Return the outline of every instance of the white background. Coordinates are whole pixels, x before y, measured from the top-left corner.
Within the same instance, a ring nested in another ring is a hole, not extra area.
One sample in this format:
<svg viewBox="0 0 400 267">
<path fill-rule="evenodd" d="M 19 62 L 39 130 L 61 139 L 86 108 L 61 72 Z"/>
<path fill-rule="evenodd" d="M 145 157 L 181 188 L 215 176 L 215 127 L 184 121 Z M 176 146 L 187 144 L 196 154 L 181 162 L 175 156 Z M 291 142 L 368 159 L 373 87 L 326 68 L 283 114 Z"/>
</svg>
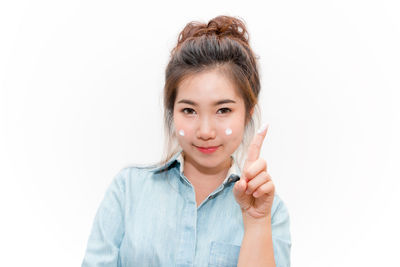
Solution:
<svg viewBox="0 0 400 267">
<path fill-rule="evenodd" d="M 262 90 L 260 101 L 264 121 L 271 124 L 262 151 L 278 193 L 287 205 L 291 217 L 292 251 L 292 266 L 400 266 L 399 252 L 400 156 L 400 93 L 400 8 L 396 1 L 359 1 L 351 0 L 329 1 L 210 1 L 144 1 L 40 1 L 3 1 L 0 5 L 0 205 L 1 210 L 0 233 L 1 266 L 81 266 L 95 213 L 108 185 L 119 170 L 131 164 L 154 163 L 160 159 L 163 144 L 161 99 L 166 63 L 179 33 L 190 20 L 206 21 L 220 14 L 244 18 L 250 34 L 250 43 L 260 59 Z"/>
</svg>

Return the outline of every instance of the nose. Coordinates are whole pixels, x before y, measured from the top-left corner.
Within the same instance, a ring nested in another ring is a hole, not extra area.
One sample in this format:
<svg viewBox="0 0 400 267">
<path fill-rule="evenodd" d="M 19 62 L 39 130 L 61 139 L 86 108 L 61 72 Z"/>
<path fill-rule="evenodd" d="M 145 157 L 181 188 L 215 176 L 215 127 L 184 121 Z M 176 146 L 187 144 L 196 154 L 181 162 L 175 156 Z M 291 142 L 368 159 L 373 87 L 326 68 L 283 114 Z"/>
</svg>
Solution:
<svg viewBox="0 0 400 267">
<path fill-rule="evenodd" d="M 214 122 L 209 118 L 205 116 L 200 119 L 198 128 L 196 134 L 197 138 L 204 140 L 208 140 L 213 139 L 216 137 L 216 131 L 214 126 Z"/>
</svg>

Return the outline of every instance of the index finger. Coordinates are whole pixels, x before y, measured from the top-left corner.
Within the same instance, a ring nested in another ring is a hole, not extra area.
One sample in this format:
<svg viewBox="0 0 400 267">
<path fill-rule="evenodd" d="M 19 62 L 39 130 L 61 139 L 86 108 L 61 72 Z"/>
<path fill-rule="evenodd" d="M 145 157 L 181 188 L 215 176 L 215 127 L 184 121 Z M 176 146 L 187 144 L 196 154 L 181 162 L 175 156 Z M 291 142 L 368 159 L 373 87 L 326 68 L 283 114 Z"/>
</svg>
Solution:
<svg viewBox="0 0 400 267">
<path fill-rule="evenodd" d="M 267 132 L 269 127 L 269 124 L 264 124 L 256 134 L 253 139 L 249 147 L 247 156 L 246 163 L 252 162 L 258 159 L 259 157 L 260 151 Z"/>
</svg>

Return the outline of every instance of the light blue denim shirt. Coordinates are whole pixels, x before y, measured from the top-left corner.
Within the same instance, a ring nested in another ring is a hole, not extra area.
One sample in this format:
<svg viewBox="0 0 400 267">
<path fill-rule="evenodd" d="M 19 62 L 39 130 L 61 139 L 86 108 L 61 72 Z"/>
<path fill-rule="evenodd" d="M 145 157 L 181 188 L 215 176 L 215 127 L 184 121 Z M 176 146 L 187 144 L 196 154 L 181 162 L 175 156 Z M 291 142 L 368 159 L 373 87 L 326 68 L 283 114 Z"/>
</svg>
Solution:
<svg viewBox="0 0 400 267">
<path fill-rule="evenodd" d="M 183 164 L 182 149 L 163 166 L 131 167 L 124 168 L 115 176 L 107 190 L 95 216 L 83 261 L 81 267 L 142 266 L 162 266 L 191 267 L 217 266 L 221 267 L 236 266 L 244 233 L 243 223 L 241 210 L 235 199 L 232 191 L 234 184 L 240 177 L 241 172 L 236 160 L 232 155 L 233 162 L 223 183 L 215 190 L 197 207 L 194 188 L 183 173 Z M 288 211 L 284 203 L 276 193 L 271 211 L 272 235 L 275 261 L 277 267 L 290 266 L 290 253 L 291 243 Z"/>
</svg>

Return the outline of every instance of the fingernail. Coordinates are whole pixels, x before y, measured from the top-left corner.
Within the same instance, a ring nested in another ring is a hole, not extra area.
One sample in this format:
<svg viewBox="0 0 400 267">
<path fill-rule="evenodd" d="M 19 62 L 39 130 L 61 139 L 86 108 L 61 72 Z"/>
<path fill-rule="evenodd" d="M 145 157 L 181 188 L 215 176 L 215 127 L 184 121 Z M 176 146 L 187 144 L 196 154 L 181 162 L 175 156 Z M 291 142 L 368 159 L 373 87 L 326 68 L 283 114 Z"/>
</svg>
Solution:
<svg viewBox="0 0 400 267">
<path fill-rule="evenodd" d="M 265 132 L 266 127 L 267 129 L 268 123 L 264 123 L 266 124 L 263 124 L 260 128 L 257 133 L 259 134 L 263 132 L 264 130 Z"/>
<path fill-rule="evenodd" d="M 250 194 L 250 191 L 248 190 L 247 189 L 245 193 L 248 195 Z"/>
</svg>

